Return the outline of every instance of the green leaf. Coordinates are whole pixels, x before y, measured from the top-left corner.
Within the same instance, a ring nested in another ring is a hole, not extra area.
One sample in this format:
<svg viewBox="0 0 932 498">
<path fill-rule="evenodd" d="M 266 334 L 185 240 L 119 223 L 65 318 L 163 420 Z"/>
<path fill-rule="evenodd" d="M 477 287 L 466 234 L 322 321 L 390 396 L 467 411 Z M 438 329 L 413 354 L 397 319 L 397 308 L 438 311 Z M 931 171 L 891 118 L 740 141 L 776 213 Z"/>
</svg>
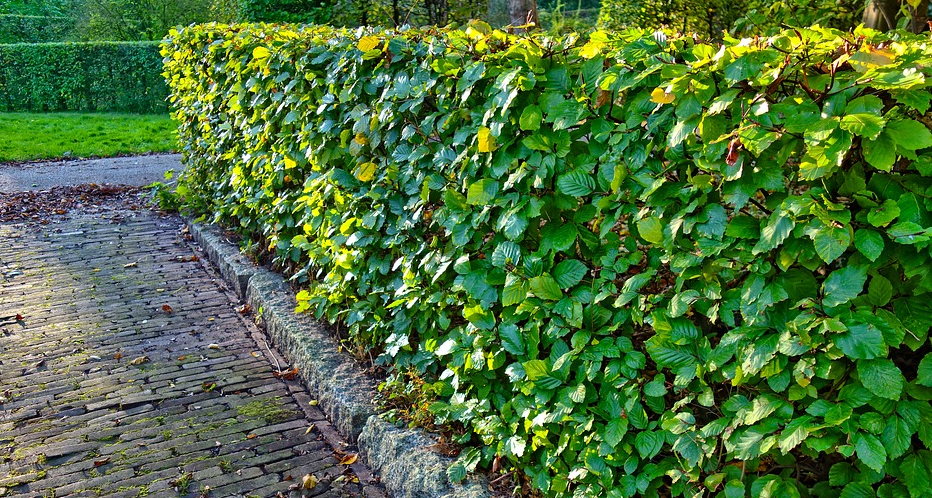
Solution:
<svg viewBox="0 0 932 498">
<path fill-rule="evenodd" d="M 545 273 L 540 276 L 529 279 L 529 283 L 530 291 L 536 296 L 543 299 L 552 300 L 560 300 L 563 296 L 562 290 L 556 280 L 549 273 Z"/>
<path fill-rule="evenodd" d="M 502 292 L 502 306 L 510 306 L 520 304 L 526 299 L 528 291 L 527 283 L 523 281 L 519 281 L 505 286 Z"/>
<path fill-rule="evenodd" d="M 525 347 L 523 339 L 518 327 L 512 324 L 507 324 L 499 326 L 499 334 L 501 338 L 503 347 L 506 351 L 514 355 L 519 356 L 525 355 Z"/>
<path fill-rule="evenodd" d="M 760 224 L 757 219 L 743 215 L 738 215 L 731 220 L 726 228 L 725 235 L 736 238 L 751 239 L 757 239 L 760 235 Z"/>
<path fill-rule="evenodd" d="M 643 391 L 646 396 L 653 397 L 661 397 L 666 395 L 667 391 L 664 385 L 664 379 L 662 375 L 659 375 L 652 380 L 652 381 L 645 384 Z"/>
<path fill-rule="evenodd" d="M 881 227 L 885 226 L 895 219 L 900 215 L 900 209 L 897 203 L 893 199 L 888 199 L 883 202 L 883 204 L 872 208 L 868 214 L 868 222 L 877 227 Z"/>
<path fill-rule="evenodd" d="M 915 150 L 932 147 L 932 134 L 927 127 L 920 122 L 914 120 L 906 119 L 904 120 L 894 121 L 887 124 L 887 129 L 894 142 L 905 149 L 910 150 Z"/>
<path fill-rule="evenodd" d="M 532 106 L 525 107 L 519 119 L 519 125 L 522 130 L 527 131 L 535 131 L 539 129 L 542 118 L 542 113 L 540 107 L 536 105 L 530 105 Z"/>
<path fill-rule="evenodd" d="M 886 423 L 881 436 L 881 440 L 890 459 L 900 458 L 910 447 L 913 434 L 916 429 L 911 429 L 904 419 L 898 416 L 894 415 L 886 418 Z"/>
<path fill-rule="evenodd" d="M 603 435 L 603 440 L 610 446 L 614 448 L 621 442 L 628 429 L 628 420 L 625 418 L 612 418 L 606 426 Z"/>
<path fill-rule="evenodd" d="M 838 334 L 835 338 L 835 343 L 844 354 L 850 358 L 855 359 L 871 359 L 883 356 L 888 352 L 880 330 L 868 323 L 853 323 L 848 325 L 848 331 Z"/>
<path fill-rule="evenodd" d="M 877 139 L 863 141 L 862 144 L 865 160 L 873 167 L 883 171 L 890 171 L 896 159 L 896 147 L 893 139 L 889 136 L 887 130 L 879 135 Z M 887 125 L 889 130 L 890 124 Z"/>
<path fill-rule="evenodd" d="M 809 433 L 808 425 L 812 422 L 812 417 L 808 416 L 804 416 L 793 420 L 787 425 L 779 436 L 778 443 L 781 453 L 786 454 L 808 437 Z"/>
<path fill-rule="evenodd" d="M 872 276 L 868 289 L 868 297 L 872 305 L 881 307 L 887 305 L 893 297 L 893 287 L 889 280 L 880 275 Z"/>
<path fill-rule="evenodd" d="M 877 260 L 881 254 L 885 246 L 882 234 L 876 231 L 867 229 L 860 229 L 855 232 L 854 243 L 859 252 L 873 262 Z"/>
<path fill-rule="evenodd" d="M 653 216 L 637 221 L 638 232 L 644 240 L 655 245 L 663 245 L 663 226 L 659 218 Z"/>
<path fill-rule="evenodd" d="M 866 484 L 859 482 L 853 482 L 846 485 L 838 498 L 875 498 L 874 490 Z"/>
<path fill-rule="evenodd" d="M 486 310 L 480 305 L 475 305 L 477 306 L 464 308 L 464 317 L 472 324 L 478 328 L 484 330 L 491 330 L 495 325 L 495 318 L 491 311 Z"/>
<path fill-rule="evenodd" d="M 904 477 L 903 481 L 909 491 L 911 496 L 916 497 L 927 496 L 931 484 L 930 480 L 930 474 L 932 470 L 927 469 L 921 458 L 914 453 L 904 458 L 899 467 Z"/>
<path fill-rule="evenodd" d="M 638 431 L 635 441 L 635 445 L 640 456 L 646 460 L 654 457 L 659 453 L 664 443 L 664 433 L 659 431 Z"/>
<path fill-rule="evenodd" d="M 919 363 L 916 381 L 917 384 L 928 387 L 932 387 L 932 354 L 927 354 Z"/>
<path fill-rule="evenodd" d="M 725 487 L 724 492 L 725 498 L 745 498 L 746 494 L 746 488 L 743 482 L 739 479 L 735 479 L 728 482 Z"/>
<path fill-rule="evenodd" d="M 840 124 L 841 128 L 854 134 L 874 141 L 879 135 L 883 129 L 885 123 L 883 119 L 878 115 L 863 113 L 849 114 L 842 118 Z"/>
<path fill-rule="evenodd" d="M 845 267 L 831 273 L 827 279 L 823 282 L 823 298 L 822 302 L 825 307 L 832 308 L 844 304 L 858 296 L 862 290 L 867 278 L 866 270 L 862 268 L 850 267 Z"/>
<path fill-rule="evenodd" d="M 815 249 L 820 258 L 827 263 L 830 263 L 842 255 L 851 243 L 851 237 L 850 233 L 846 227 L 838 228 L 831 226 L 824 226 L 815 231 L 813 238 Z"/>
<path fill-rule="evenodd" d="M 578 235 L 578 231 L 575 225 L 567 223 L 562 225 L 552 224 L 548 224 L 544 226 L 541 233 L 543 240 L 540 248 L 556 251 L 566 251 L 573 247 Z"/>
<path fill-rule="evenodd" d="M 771 216 L 767 224 L 762 231 L 760 239 L 751 251 L 754 255 L 773 250 L 780 246 L 792 231 L 795 226 L 795 221 L 781 211 L 776 211 Z"/>
<path fill-rule="evenodd" d="M 487 178 L 479 180 L 469 186 L 467 194 L 467 203 L 473 205 L 488 205 L 494 200 L 499 190 L 499 184 L 496 180 Z"/>
<path fill-rule="evenodd" d="M 560 288 L 567 289 L 576 285 L 583 279 L 588 271 L 588 268 L 581 262 L 575 259 L 569 259 L 561 262 L 553 269 L 553 276 Z"/>
<path fill-rule="evenodd" d="M 925 337 L 926 334 L 932 326 L 932 295 L 928 294 L 898 298 L 894 301 L 894 310 L 896 315 L 913 335 Z"/>
<path fill-rule="evenodd" d="M 854 434 L 852 438 L 858 459 L 870 468 L 878 472 L 882 472 L 883 466 L 887 459 L 886 451 L 881 443 L 875 436 L 859 431 Z"/>
<path fill-rule="evenodd" d="M 506 448 L 508 453 L 515 456 L 520 458 L 524 454 L 526 447 L 526 441 L 522 438 L 516 435 L 509 438 L 506 442 Z"/>
<path fill-rule="evenodd" d="M 467 472 L 464 466 L 460 462 L 455 462 L 447 468 L 446 472 L 449 480 L 452 482 L 461 482 L 466 478 Z"/>
<path fill-rule="evenodd" d="M 521 250 L 519 245 L 510 241 L 505 241 L 497 245 L 491 257 L 492 265 L 500 268 L 504 268 L 508 265 L 518 265 L 521 260 Z"/>
<path fill-rule="evenodd" d="M 592 176 L 585 171 L 581 170 L 576 170 L 560 176 L 556 183 L 558 192 L 575 197 L 585 197 L 592 193 L 595 187 L 595 181 Z"/>
<path fill-rule="evenodd" d="M 529 380 L 535 381 L 549 375 L 549 370 L 546 363 L 542 360 L 531 360 L 526 362 L 522 363 L 526 374 Z"/>
<path fill-rule="evenodd" d="M 873 359 L 869 360 L 861 360 L 857 362 L 857 370 L 862 384 L 876 396 L 893 400 L 899 400 L 905 383 L 905 380 L 899 368 L 889 359 Z"/>
</svg>

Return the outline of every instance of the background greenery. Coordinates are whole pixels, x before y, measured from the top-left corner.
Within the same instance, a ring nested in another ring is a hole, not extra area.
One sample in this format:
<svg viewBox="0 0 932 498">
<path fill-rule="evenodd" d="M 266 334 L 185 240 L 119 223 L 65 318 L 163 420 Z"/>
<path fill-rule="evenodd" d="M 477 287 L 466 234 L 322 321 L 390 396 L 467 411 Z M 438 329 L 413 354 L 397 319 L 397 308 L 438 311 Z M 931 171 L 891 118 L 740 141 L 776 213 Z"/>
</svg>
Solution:
<svg viewBox="0 0 932 498">
<path fill-rule="evenodd" d="M 167 88 L 160 70 L 161 59 L 158 44 L 151 42 L 98 42 L 94 43 L 65 43 L 0 45 L 0 111 L 27 111 L 36 112 L 59 111 L 114 111 L 144 113 L 165 113 L 167 109 Z"/>
<path fill-rule="evenodd" d="M 928 336 L 932 321 L 932 131 L 932 53 L 927 36 L 858 30 L 851 34 L 819 27 L 784 30 L 772 37 L 711 43 L 695 36 L 640 30 L 556 38 L 508 35 L 476 21 L 463 30 L 347 31 L 324 27 L 200 25 L 173 33 L 163 49 L 187 166 L 183 183 L 189 208 L 238 228 L 302 286 L 297 308 L 343 324 L 353 348 L 372 353 L 400 379 L 415 379 L 437 422 L 458 425 L 465 448 L 449 477 L 458 479 L 481 463 L 504 462 L 519 469 L 545 496 L 922 497 L 932 492 L 932 351 Z"/>
</svg>

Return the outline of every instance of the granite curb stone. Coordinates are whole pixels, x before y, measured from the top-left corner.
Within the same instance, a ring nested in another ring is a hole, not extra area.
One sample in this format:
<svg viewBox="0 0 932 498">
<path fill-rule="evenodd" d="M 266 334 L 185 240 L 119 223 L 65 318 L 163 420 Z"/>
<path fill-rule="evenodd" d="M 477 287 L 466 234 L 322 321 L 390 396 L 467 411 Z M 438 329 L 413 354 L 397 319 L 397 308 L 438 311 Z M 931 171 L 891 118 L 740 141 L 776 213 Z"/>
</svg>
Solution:
<svg viewBox="0 0 932 498">
<path fill-rule="evenodd" d="M 237 246 L 228 241 L 220 228 L 188 220 L 189 230 L 221 274 L 257 314 L 277 347 L 300 372 L 307 383 L 310 391 L 318 396 L 319 405 L 342 435 L 358 445 L 360 452 L 372 470 L 380 474 L 382 483 L 392 496 L 411 498 L 487 498 L 491 496 L 485 479 L 473 475 L 463 483 L 450 483 L 445 472 L 454 460 L 432 452 L 437 442 L 421 430 L 400 428 L 381 419 L 372 401 L 376 393 L 376 386 L 349 357 L 339 352 L 337 344 L 320 323 L 307 314 L 296 314 L 294 294 L 283 277 L 266 269 L 257 267 L 241 254 Z"/>
</svg>

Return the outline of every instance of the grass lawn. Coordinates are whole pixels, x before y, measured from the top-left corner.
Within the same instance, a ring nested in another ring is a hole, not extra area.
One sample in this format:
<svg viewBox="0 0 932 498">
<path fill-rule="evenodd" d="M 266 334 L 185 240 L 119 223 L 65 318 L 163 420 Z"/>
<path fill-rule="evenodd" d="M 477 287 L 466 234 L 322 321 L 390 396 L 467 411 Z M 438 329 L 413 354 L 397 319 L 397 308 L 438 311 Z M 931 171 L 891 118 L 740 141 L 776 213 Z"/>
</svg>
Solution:
<svg viewBox="0 0 932 498">
<path fill-rule="evenodd" d="M 100 113 L 49 113 L 43 114 L 21 113 L 0 113 L 0 162 L 23 161 L 64 158 L 103 157 L 154 152 L 168 152 L 177 149 L 176 126 L 168 115 L 143 115 Z"/>
</svg>

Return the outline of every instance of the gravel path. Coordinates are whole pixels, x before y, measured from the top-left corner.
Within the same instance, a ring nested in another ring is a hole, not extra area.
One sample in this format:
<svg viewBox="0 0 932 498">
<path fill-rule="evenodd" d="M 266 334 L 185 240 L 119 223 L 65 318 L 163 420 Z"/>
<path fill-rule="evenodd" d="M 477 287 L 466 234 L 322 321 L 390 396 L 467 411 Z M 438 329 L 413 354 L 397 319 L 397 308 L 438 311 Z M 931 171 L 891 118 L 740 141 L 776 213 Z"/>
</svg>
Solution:
<svg viewBox="0 0 932 498">
<path fill-rule="evenodd" d="M 156 181 L 164 181 L 164 172 L 173 169 L 178 173 L 182 168 L 180 154 L 162 154 L 160 155 L 138 156 L 98 159 L 12 164 L 0 164 L 0 193 L 7 193 L 37 190 L 48 190 L 62 186 L 82 184 L 113 184 L 139 186 L 144 186 Z"/>
</svg>

